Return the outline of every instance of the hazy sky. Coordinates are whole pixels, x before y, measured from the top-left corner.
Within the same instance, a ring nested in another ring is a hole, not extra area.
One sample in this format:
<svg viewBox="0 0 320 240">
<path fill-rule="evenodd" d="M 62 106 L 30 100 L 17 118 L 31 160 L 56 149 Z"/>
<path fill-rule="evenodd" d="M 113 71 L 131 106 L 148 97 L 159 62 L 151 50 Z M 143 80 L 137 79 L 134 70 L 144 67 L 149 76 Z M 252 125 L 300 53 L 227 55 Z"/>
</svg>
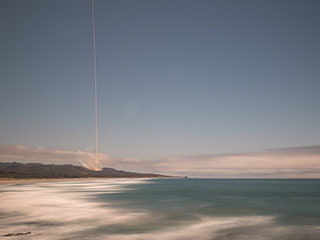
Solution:
<svg viewBox="0 0 320 240">
<path fill-rule="evenodd" d="M 99 111 L 99 150 L 114 158 L 137 158 L 144 161 L 161 159 L 173 156 L 193 156 L 216 154 L 245 153 L 283 147 L 316 145 L 320 143 L 320 1 L 302 0 L 207 0 L 95 0 L 96 16 L 97 72 Z M 41 146 L 45 148 L 64 149 L 69 151 L 94 149 L 94 115 L 91 10 L 91 0 L 1 0 L 0 5 L 0 82 L 0 144 L 19 144 L 31 147 Z"/>
</svg>

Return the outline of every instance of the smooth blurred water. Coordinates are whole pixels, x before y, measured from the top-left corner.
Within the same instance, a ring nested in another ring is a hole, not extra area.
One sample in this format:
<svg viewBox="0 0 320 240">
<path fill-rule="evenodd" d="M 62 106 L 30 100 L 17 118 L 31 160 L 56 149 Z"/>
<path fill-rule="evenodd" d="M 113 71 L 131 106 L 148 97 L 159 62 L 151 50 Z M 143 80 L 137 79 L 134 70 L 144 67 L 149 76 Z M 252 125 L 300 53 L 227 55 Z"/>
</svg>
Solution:
<svg viewBox="0 0 320 240">
<path fill-rule="evenodd" d="M 180 179 L 118 180 L 107 180 L 75 181 L 3 185 L 0 188 L 0 226 L 3 234 L 14 232 L 32 231 L 32 234 L 21 237 L 10 237 L 20 239 L 117 239 L 121 240 L 160 239 L 177 240 L 184 239 L 287 239 L 302 240 L 307 239 L 316 240 L 320 239 L 320 180 L 285 180 L 201 179 Z"/>
</svg>

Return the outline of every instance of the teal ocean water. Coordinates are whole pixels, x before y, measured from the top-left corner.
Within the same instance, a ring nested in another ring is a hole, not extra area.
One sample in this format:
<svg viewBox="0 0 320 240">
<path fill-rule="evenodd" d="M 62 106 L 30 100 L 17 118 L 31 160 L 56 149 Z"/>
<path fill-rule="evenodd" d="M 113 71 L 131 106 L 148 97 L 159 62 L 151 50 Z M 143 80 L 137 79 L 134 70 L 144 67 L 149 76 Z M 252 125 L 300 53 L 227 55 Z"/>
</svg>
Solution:
<svg viewBox="0 0 320 240">
<path fill-rule="evenodd" d="M 97 180 L 33 183 L 4 185 L 0 186 L 0 223 L 1 235 L 12 233 L 32 231 L 29 235 L 9 237 L 13 239 L 84 239 L 129 240 L 178 240 L 195 239 L 199 240 L 260 239 L 320 240 L 320 180 L 283 180 L 203 179 L 152 179 L 146 180 L 116 179 L 114 180 Z"/>
</svg>

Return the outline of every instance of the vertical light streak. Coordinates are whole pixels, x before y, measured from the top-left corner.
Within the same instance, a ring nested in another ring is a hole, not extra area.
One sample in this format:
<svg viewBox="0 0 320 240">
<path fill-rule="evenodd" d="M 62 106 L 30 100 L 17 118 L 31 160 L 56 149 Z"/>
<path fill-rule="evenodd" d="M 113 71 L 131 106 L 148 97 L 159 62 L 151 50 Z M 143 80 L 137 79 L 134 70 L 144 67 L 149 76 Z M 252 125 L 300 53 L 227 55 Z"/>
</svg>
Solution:
<svg viewBox="0 0 320 240">
<path fill-rule="evenodd" d="M 95 108 L 95 168 L 98 169 L 99 169 L 98 153 L 98 111 L 97 92 L 97 88 L 96 69 L 96 48 L 95 29 L 95 17 L 94 12 L 95 14 L 94 5 L 94 0 L 91 0 L 92 25 L 93 53 L 94 73 L 94 88 Z"/>
</svg>

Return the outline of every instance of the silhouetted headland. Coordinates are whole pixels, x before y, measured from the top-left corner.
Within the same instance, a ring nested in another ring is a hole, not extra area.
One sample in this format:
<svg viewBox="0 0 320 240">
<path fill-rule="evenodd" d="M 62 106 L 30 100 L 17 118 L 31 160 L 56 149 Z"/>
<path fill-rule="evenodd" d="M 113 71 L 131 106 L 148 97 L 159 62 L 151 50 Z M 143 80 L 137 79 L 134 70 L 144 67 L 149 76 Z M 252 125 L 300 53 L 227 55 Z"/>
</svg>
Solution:
<svg viewBox="0 0 320 240">
<path fill-rule="evenodd" d="M 118 170 L 111 168 L 104 168 L 99 171 L 92 170 L 79 166 L 69 164 L 61 165 L 50 164 L 30 163 L 22 164 L 24 163 L 10 162 L 0 162 L 0 178 L 25 179 L 39 179 L 44 178 L 48 179 L 63 178 L 155 178 L 170 177 L 170 176 L 148 173 L 141 173 L 129 172 Z"/>
</svg>

